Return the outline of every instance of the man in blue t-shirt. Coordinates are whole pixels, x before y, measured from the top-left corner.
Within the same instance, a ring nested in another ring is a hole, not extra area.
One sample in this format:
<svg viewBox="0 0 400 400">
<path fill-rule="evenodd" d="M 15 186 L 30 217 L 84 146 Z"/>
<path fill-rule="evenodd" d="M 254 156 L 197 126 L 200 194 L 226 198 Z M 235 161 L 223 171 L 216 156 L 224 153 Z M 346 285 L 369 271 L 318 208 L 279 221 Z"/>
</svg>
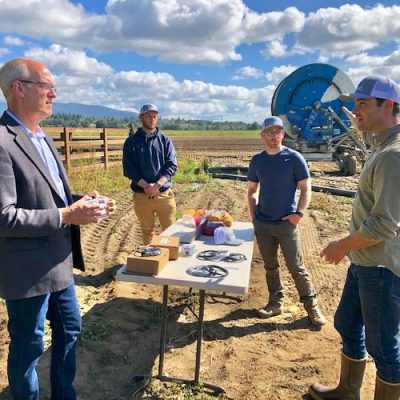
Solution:
<svg viewBox="0 0 400 400">
<path fill-rule="evenodd" d="M 303 260 L 297 226 L 309 204 L 311 196 L 311 187 L 310 174 L 306 163 L 301 154 L 282 145 L 285 133 L 282 120 L 276 116 L 265 119 L 260 133 L 265 145 L 265 150 L 251 158 L 248 173 L 248 188 L 247 195 L 249 216 L 253 223 L 257 242 L 265 264 L 267 284 L 269 292 L 269 300 L 266 306 L 257 311 L 260 316 L 266 318 L 281 314 L 284 295 L 280 277 L 280 268 L 278 260 L 278 248 L 280 247 L 289 270 L 294 280 L 302 303 L 313 325 L 320 326 L 326 324 L 326 320 L 320 311 L 317 303 L 316 294 Z M 295 194 L 298 187 L 300 192 L 297 203 Z"/>
</svg>

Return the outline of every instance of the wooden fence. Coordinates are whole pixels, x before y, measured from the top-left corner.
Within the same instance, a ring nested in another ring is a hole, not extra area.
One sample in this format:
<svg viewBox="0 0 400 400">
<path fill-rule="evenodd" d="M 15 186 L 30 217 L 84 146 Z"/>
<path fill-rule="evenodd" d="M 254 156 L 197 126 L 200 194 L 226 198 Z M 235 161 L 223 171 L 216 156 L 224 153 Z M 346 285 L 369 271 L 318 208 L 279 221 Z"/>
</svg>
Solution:
<svg viewBox="0 0 400 400">
<path fill-rule="evenodd" d="M 46 127 L 45 130 L 52 136 L 61 157 L 67 170 L 84 167 L 88 165 L 103 164 L 104 168 L 108 168 L 111 164 L 121 163 L 123 145 L 129 134 L 129 130 L 107 128 L 52 128 Z M 243 152 L 254 152 L 259 151 L 262 147 L 262 142 L 258 136 L 253 137 L 233 135 L 203 136 L 192 136 L 189 131 L 178 136 L 174 134 L 171 138 L 178 153 L 196 153 L 205 155 L 209 154 L 230 153 L 231 156 L 238 155 Z"/>
<path fill-rule="evenodd" d="M 120 163 L 122 158 L 122 147 L 128 135 L 128 130 L 126 136 L 110 135 L 109 130 L 105 128 L 99 129 L 74 130 L 70 128 L 64 127 L 62 131 L 46 128 L 46 130 L 52 137 L 67 170 L 100 163 L 106 168 L 113 163 Z"/>
</svg>

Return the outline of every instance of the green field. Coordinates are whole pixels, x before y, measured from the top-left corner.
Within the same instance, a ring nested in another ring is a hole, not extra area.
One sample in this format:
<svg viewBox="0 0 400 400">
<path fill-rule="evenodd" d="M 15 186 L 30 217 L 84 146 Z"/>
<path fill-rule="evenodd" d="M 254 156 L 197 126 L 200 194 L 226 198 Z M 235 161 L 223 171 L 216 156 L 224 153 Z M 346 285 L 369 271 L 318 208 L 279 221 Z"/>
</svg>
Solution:
<svg viewBox="0 0 400 400">
<path fill-rule="evenodd" d="M 178 136 L 214 137 L 219 136 L 227 136 L 250 137 L 256 137 L 260 134 L 258 130 L 163 130 L 164 133 L 171 137 Z M 68 128 L 68 131 L 73 133 L 73 136 L 90 137 L 98 137 L 102 129 L 98 128 Z M 129 129 L 113 128 L 106 128 L 106 131 L 109 136 L 128 136 Z M 43 129 L 53 137 L 58 137 L 63 130 L 63 127 L 46 127 Z"/>
<path fill-rule="evenodd" d="M 172 137 L 175 136 L 197 136 L 201 137 L 208 136 L 227 136 L 252 137 L 260 135 L 258 130 L 192 130 L 180 130 L 172 131 L 168 130 L 163 132 Z"/>
</svg>

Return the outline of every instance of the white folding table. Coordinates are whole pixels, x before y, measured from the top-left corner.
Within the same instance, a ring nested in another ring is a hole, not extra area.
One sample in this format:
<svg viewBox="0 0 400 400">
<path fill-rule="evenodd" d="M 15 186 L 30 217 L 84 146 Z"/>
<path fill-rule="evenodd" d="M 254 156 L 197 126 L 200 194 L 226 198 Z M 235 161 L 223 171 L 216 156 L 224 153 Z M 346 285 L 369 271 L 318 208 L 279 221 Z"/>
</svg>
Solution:
<svg viewBox="0 0 400 400">
<path fill-rule="evenodd" d="M 242 295 L 246 294 L 248 289 L 253 250 L 254 229 L 251 222 L 234 222 L 232 227 L 237 238 L 243 239 L 243 243 L 238 246 L 222 245 L 215 245 L 213 237 L 202 235 L 193 242 L 196 247 L 195 255 L 187 257 L 182 256 L 173 261 L 169 261 L 160 273 L 155 276 L 139 275 L 126 272 L 126 265 L 120 268 L 116 275 L 117 280 L 124 282 L 132 282 L 162 285 L 163 289 L 162 321 L 160 339 L 160 355 L 157 379 L 167 381 L 198 385 L 200 376 L 201 349 L 203 334 L 205 291 L 216 291 Z M 198 289 L 200 297 L 197 330 L 197 345 L 195 365 L 195 376 L 193 380 L 166 376 L 163 373 L 164 358 L 165 352 L 167 328 L 168 289 L 170 285 Z M 239 262 L 207 261 L 196 259 L 196 254 L 206 250 L 226 250 L 231 253 L 240 253 L 246 256 L 246 260 Z M 210 264 L 217 265 L 227 270 L 229 275 L 223 277 L 200 277 L 190 275 L 187 271 L 190 267 Z M 179 232 L 180 226 L 177 222 L 163 232 L 162 236 L 172 236 Z M 222 393 L 226 390 L 219 386 L 205 382 L 200 384 L 217 393 Z M 144 379 L 146 376 L 137 376 L 136 379 Z"/>
</svg>

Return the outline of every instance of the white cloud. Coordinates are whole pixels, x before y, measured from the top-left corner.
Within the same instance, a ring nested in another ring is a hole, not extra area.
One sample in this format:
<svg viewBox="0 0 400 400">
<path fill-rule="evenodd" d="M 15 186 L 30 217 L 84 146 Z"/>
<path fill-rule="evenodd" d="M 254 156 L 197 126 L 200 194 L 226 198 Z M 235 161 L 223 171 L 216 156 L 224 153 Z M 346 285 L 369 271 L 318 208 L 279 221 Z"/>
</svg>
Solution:
<svg viewBox="0 0 400 400">
<path fill-rule="evenodd" d="M 297 68 L 297 67 L 290 65 L 283 65 L 278 67 L 274 67 L 271 72 L 267 73 L 266 74 L 266 79 L 270 82 L 275 85 L 277 85 L 285 78 Z"/>
<path fill-rule="evenodd" d="M 67 74 L 78 75 L 81 77 L 86 77 L 91 76 L 95 77 L 104 76 L 112 73 L 113 71 L 112 67 L 104 63 L 98 61 L 96 58 L 88 57 L 84 51 L 78 51 L 67 48 L 57 44 L 52 44 L 48 49 L 40 48 L 33 48 L 25 52 L 25 56 L 28 57 L 38 59 L 50 68 Z"/>
<path fill-rule="evenodd" d="M 232 80 L 242 80 L 246 79 L 251 78 L 257 79 L 263 76 L 263 71 L 259 69 L 250 66 L 246 66 L 236 70 L 236 71 L 234 75 L 232 76 Z"/>
<path fill-rule="evenodd" d="M 356 85 L 365 77 L 369 75 L 381 75 L 389 77 L 397 82 L 400 82 L 400 47 L 389 55 L 375 56 L 371 56 L 364 52 L 353 56 L 347 57 L 346 61 L 352 66 L 346 71 Z"/>
<path fill-rule="evenodd" d="M 249 89 L 242 86 L 231 85 L 227 86 L 217 85 L 201 81 L 184 80 L 180 83 L 171 74 L 148 71 L 143 72 L 135 71 L 123 71 L 102 76 L 95 85 L 93 77 L 86 75 L 71 75 L 65 72 L 56 76 L 56 82 L 58 89 L 58 102 L 75 102 L 87 104 L 99 104 L 120 109 L 136 111 L 145 102 L 155 102 L 163 111 L 163 117 L 199 118 L 232 120 L 259 121 L 265 118 L 274 89 L 273 85 L 259 89 Z M 50 53 L 48 57 L 54 57 L 53 64 L 59 68 L 62 63 L 57 58 L 57 53 Z"/>
<path fill-rule="evenodd" d="M 243 42 L 257 42 L 275 40 L 281 39 L 285 35 L 289 33 L 300 32 L 303 28 L 305 17 L 304 13 L 294 7 L 290 7 L 285 10 L 260 14 L 247 10 L 243 23 L 244 35 Z"/>
<path fill-rule="evenodd" d="M 0 56 L 1 56 L 5 55 L 9 53 L 9 50 L 6 48 L 4 48 L 0 47 Z"/>
<path fill-rule="evenodd" d="M 116 18 L 120 23 L 121 30 L 109 39 L 104 35 L 93 45 L 98 49 L 109 49 L 116 46 L 120 48 L 134 50 L 142 54 L 155 55 L 161 60 L 190 63 L 218 63 L 241 60 L 242 56 L 235 50 L 241 43 L 251 43 L 280 38 L 288 33 L 297 32 L 301 29 L 304 19 L 304 14 L 292 6 L 284 11 L 260 14 L 248 9 L 241 0 L 162 0 L 129 2 L 122 0 L 114 0 L 107 5 L 108 16 Z"/>
<path fill-rule="evenodd" d="M 0 14 L 2 18 L 0 26 L 0 32 L 20 34 L 22 32 L 26 35 L 38 39 L 48 39 L 55 42 L 83 45 L 90 42 L 92 35 L 93 29 L 103 26 L 105 35 L 107 31 L 104 26 L 106 21 L 105 17 L 85 12 L 84 8 L 79 4 L 74 4 L 67 0 L 14 0 L 12 1 L 0 1 Z M 111 17 L 106 23 L 113 24 Z"/>
<path fill-rule="evenodd" d="M 219 63 L 242 60 L 242 56 L 237 50 L 238 46 L 244 43 L 253 43 L 271 40 L 281 40 L 285 34 L 301 31 L 304 23 L 304 14 L 292 6 L 280 12 L 258 13 L 249 9 L 242 0 L 116 0 L 108 1 L 104 14 L 87 13 L 81 4 L 72 3 L 67 0 L 16 0 L 12 1 L 0 1 L 0 14 L 2 18 L 0 32 L 26 35 L 38 40 L 43 39 L 74 48 L 86 47 L 98 52 L 110 52 L 116 49 L 135 51 L 142 55 L 155 56 L 160 60 L 187 63 Z"/>
<path fill-rule="evenodd" d="M 15 36 L 10 36 L 8 35 L 4 37 L 4 43 L 11 46 L 23 46 L 24 44 L 23 40 Z"/>
<path fill-rule="evenodd" d="M 152 0 L 154 1 L 140 0 L 130 2 L 119 0 L 115 0 L 108 3 L 107 10 L 109 17 L 114 17 L 121 23 L 120 30 L 115 32 L 115 36 L 110 39 L 103 34 L 93 45 L 100 49 L 111 49 L 117 44 L 119 48 L 133 50 L 146 55 L 156 55 L 162 60 L 192 63 L 193 62 L 204 63 L 208 62 L 219 63 L 228 60 L 240 60 L 241 56 L 236 52 L 235 48 L 240 42 L 243 35 L 243 19 L 247 9 L 241 0 Z"/>
<path fill-rule="evenodd" d="M 283 43 L 282 42 L 277 40 L 273 40 L 266 45 L 264 50 L 262 53 L 263 56 L 267 58 L 274 57 L 282 57 L 287 55 L 287 46 Z"/>
<path fill-rule="evenodd" d="M 303 30 L 297 34 L 297 39 L 296 48 L 307 51 L 320 51 L 323 53 L 342 57 L 349 54 L 353 54 L 376 47 L 381 43 L 393 41 L 399 41 L 400 35 L 400 6 L 395 5 L 386 7 L 381 4 L 377 4 L 374 8 L 364 9 L 360 5 L 352 4 L 347 4 L 337 8 L 322 8 L 315 12 L 309 14 L 306 18 Z"/>
</svg>

